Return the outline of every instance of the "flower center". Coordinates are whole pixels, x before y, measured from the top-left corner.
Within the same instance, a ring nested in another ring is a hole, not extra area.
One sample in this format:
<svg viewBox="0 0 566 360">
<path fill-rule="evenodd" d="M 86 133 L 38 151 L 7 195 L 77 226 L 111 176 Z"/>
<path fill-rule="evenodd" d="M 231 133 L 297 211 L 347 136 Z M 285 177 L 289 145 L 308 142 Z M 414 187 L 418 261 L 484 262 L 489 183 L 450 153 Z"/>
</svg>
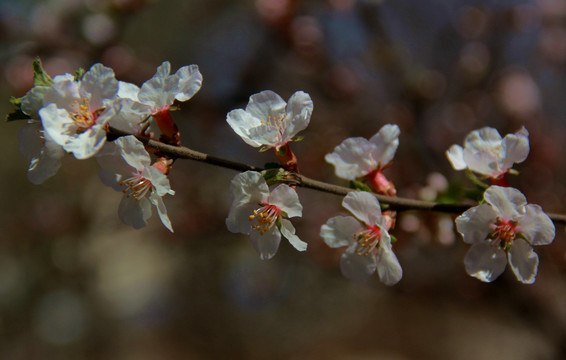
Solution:
<svg viewBox="0 0 566 360">
<path fill-rule="evenodd" d="M 495 223 L 495 228 L 488 234 L 488 239 L 493 239 L 492 246 L 499 246 L 501 249 L 506 250 L 511 246 L 513 241 L 517 236 L 516 228 L 517 224 L 517 221 L 502 220 L 498 217 Z"/>
<path fill-rule="evenodd" d="M 96 119 L 104 109 L 98 109 L 94 111 L 90 111 L 89 102 L 88 98 L 83 98 L 80 104 L 76 100 L 73 104 L 73 107 L 76 109 L 74 113 L 70 114 L 71 117 L 77 126 L 76 133 L 79 134 L 84 132 L 92 127 L 96 123 Z"/>
<path fill-rule="evenodd" d="M 260 232 L 260 235 L 262 235 L 273 227 L 273 226 L 280 217 L 282 212 L 277 206 L 269 204 L 265 204 L 265 205 L 255 210 L 253 210 L 253 214 L 248 217 L 250 222 L 257 222 L 257 224 L 252 224 L 252 228 Z"/>
<path fill-rule="evenodd" d="M 132 197 L 138 201 L 146 195 L 153 187 L 153 186 L 150 180 L 142 176 L 141 173 L 138 173 L 133 176 L 127 179 L 120 181 L 120 185 L 126 187 L 121 191 L 128 197 Z"/>
<path fill-rule="evenodd" d="M 286 117 L 286 113 L 282 115 L 274 116 L 269 115 L 267 116 L 267 120 L 260 120 L 261 125 L 267 126 L 275 129 L 278 130 L 280 141 L 282 137 L 285 129 L 284 128 L 284 121 Z"/>
<path fill-rule="evenodd" d="M 366 229 L 353 235 L 358 245 L 357 254 L 361 256 L 363 255 L 368 256 L 376 246 L 378 245 L 381 238 L 381 229 L 377 225 L 373 225 L 366 228 Z"/>
</svg>

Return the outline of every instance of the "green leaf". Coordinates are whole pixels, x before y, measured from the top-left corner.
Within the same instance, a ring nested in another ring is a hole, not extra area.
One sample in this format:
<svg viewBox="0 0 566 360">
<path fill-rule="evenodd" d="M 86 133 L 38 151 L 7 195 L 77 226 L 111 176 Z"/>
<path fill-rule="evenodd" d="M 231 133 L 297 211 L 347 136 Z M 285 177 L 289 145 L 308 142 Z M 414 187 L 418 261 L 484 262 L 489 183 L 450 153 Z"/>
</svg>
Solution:
<svg viewBox="0 0 566 360">
<path fill-rule="evenodd" d="M 82 68 L 77 69 L 75 72 L 74 80 L 77 81 L 81 80 L 85 72 L 86 71 Z"/>
<path fill-rule="evenodd" d="M 296 135 L 298 136 L 294 136 L 291 140 L 295 142 L 298 142 L 303 140 L 304 138 L 304 136 L 300 136 Z"/>
<path fill-rule="evenodd" d="M 372 192 L 372 191 L 368 186 L 361 182 L 356 180 L 351 180 L 349 186 L 352 189 L 360 191 Z"/>
<path fill-rule="evenodd" d="M 268 146 L 262 146 L 259 150 L 259 152 L 265 152 L 269 150 L 270 149 L 272 148 Z"/>
<path fill-rule="evenodd" d="M 398 239 L 394 236 L 390 234 L 389 234 L 391 239 L 391 243 L 394 243 L 398 241 Z"/>
<path fill-rule="evenodd" d="M 34 70 L 33 79 L 34 85 L 39 86 L 49 86 L 53 84 L 53 80 L 52 79 L 43 68 L 42 65 L 41 61 L 39 57 L 38 57 L 34 59 L 33 64 L 33 72 Z"/>
<path fill-rule="evenodd" d="M 24 113 L 19 109 L 11 113 L 6 116 L 6 121 L 11 122 L 9 121 L 25 120 L 29 120 L 30 118 L 29 116 Z"/>
<path fill-rule="evenodd" d="M 509 169 L 508 172 L 509 174 L 514 175 L 519 175 L 519 171 L 514 169 Z"/>
<path fill-rule="evenodd" d="M 10 100 L 9 100 L 11 104 L 12 104 L 17 107 L 20 107 L 23 100 L 23 97 L 17 98 L 13 96 L 11 96 Z"/>
</svg>

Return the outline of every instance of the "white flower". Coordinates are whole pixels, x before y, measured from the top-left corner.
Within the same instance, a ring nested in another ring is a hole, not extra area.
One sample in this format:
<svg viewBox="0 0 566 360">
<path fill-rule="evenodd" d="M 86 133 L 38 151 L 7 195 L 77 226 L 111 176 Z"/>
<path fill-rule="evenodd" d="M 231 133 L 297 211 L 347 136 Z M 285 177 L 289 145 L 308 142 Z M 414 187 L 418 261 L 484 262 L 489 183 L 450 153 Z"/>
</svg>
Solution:
<svg viewBox="0 0 566 360">
<path fill-rule="evenodd" d="M 350 138 L 346 139 L 339 145 L 335 147 L 334 152 L 330 153 L 325 156 L 325 160 L 329 163 L 334 165 L 336 174 L 338 177 L 349 180 L 353 180 L 367 175 L 374 171 L 381 169 L 392 161 L 399 144 L 399 140 L 400 128 L 396 125 L 386 124 L 375 135 L 368 140 L 362 137 Z"/>
<path fill-rule="evenodd" d="M 508 134 L 502 139 L 499 133 L 496 129 L 489 127 L 485 127 L 481 129 L 472 131 L 466 138 L 464 144 L 464 148 L 458 145 L 454 145 L 446 152 L 448 159 L 455 170 L 463 170 L 467 168 L 472 171 L 491 178 L 496 179 L 506 174 L 512 167 L 514 163 L 521 163 L 527 158 L 529 151 L 528 131 L 523 127 L 514 134 Z"/>
<path fill-rule="evenodd" d="M 118 88 L 118 82 L 115 78 L 113 70 L 100 64 L 95 64 L 83 76 L 79 81 L 68 79 L 55 83 L 45 92 L 43 103 L 48 105 L 42 108 L 39 112 L 44 130 L 49 134 L 53 141 L 61 146 L 67 151 L 73 153 L 77 159 L 89 158 L 98 152 L 106 140 L 106 132 L 105 128 L 107 120 L 115 114 L 107 107 L 111 100 L 115 98 Z"/>
<path fill-rule="evenodd" d="M 151 116 L 167 116 L 171 107 L 175 100 L 183 102 L 188 100 L 194 96 L 199 90 L 202 84 L 202 76 L 197 65 L 191 65 L 182 67 L 174 74 L 170 74 L 171 70 L 171 66 L 169 62 L 165 61 L 158 67 L 154 76 L 148 80 L 139 88 L 133 84 L 125 82 L 119 82 L 118 96 L 121 98 L 115 102 L 114 107 L 115 116 L 109 122 L 110 125 L 124 131 L 139 133 L 144 120 Z"/>
<path fill-rule="evenodd" d="M 167 214 L 166 208 L 161 197 L 167 194 L 174 195 L 174 191 L 170 187 L 169 179 L 156 168 L 150 165 L 151 160 L 142 143 L 133 136 L 125 136 L 106 144 L 97 156 L 97 160 L 102 168 L 100 174 L 103 183 L 115 189 L 124 193 L 118 212 L 120 219 L 125 223 L 137 229 L 144 227 L 152 213 L 151 207 L 152 203 L 157 209 L 160 219 L 167 229 L 173 232 L 172 226 Z"/>
<path fill-rule="evenodd" d="M 295 190 L 285 184 L 278 185 L 271 193 L 262 175 L 257 172 L 248 171 L 237 175 L 232 179 L 230 188 L 233 199 L 233 203 L 226 221 L 229 231 L 249 235 L 253 246 L 260 255 L 260 259 L 269 259 L 275 255 L 279 246 L 281 234 L 299 251 L 305 251 L 308 245 L 295 235 L 295 228 L 287 218 L 302 216 L 302 208 Z"/>
<path fill-rule="evenodd" d="M 334 248 L 348 246 L 340 260 L 341 271 L 345 277 L 357 281 L 364 281 L 377 270 L 380 280 L 387 285 L 394 285 L 402 278 L 402 269 L 392 249 L 391 238 L 386 229 L 387 219 L 382 216 L 379 202 L 374 196 L 367 192 L 354 191 L 349 193 L 341 204 L 355 216 L 337 216 L 330 219 L 321 228 L 320 235 L 328 246 Z"/>
<path fill-rule="evenodd" d="M 227 118 L 227 122 L 238 135 L 248 144 L 254 147 L 267 146 L 278 149 L 294 139 L 297 133 L 303 130 L 308 126 L 313 109 L 313 103 L 308 93 L 300 91 L 294 93 L 289 100 L 288 104 L 278 95 L 274 91 L 267 90 L 250 96 L 249 102 L 245 109 L 236 109 L 228 113 Z"/>
<path fill-rule="evenodd" d="M 547 245 L 553 241 L 555 234 L 555 227 L 551 220 L 538 205 L 527 204 L 526 198 L 519 190 L 507 187 L 491 186 L 483 193 L 486 203 L 472 208 L 455 219 L 457 229 L 462 235 L 465 242 L 472 245 L 464 260 L 468 274 L 485 282 L 491 282 L 503 272 L 508 261 L 518 281 L 528 284 L 535 282 L 539 260 L 531 245 Z"/>
</svg>

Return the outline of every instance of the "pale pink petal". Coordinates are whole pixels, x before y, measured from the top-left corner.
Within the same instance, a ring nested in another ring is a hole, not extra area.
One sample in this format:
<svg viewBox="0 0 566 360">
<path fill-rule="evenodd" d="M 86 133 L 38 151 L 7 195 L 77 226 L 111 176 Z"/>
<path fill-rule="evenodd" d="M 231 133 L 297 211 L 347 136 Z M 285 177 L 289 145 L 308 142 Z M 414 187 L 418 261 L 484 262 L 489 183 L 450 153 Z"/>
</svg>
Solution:
<svg viewBox="0 0 566 360">
<path fill-rule="evenodd" d="M 262 235 L 256 230 L 252 230 L 250 234 L 250 239 L 252 244 L 256 251 L 260 254 L 260 258 L 263 260 L 271 259 L 276 253 L 280 244 L 281 234 L 278 228 L 274 226 Z"/>
<path fill-rule="evenodd" d="M 358 255 L 356 251 L 356 244 L 346 249 L 340 259 L 340 268 L 343 275 L 348 279 L 359 282 L 367 280 L 367 278 L 375 272 L 377 267 L 375 255 Z"/>
<path fill-rule="evenodd" d="M 287 214 L 287 217 L 300 217 L 302 214 L 302 210 L 303 208 L 299 201 L 298 195 L 296 191 L 288 185 L 284 184 L 279 184 L 271 193 L 269 199 L 269 203 L 275 205 L 280 209 Z"/>
<path fill-rule="evenodd" d="M 527 242 L 521 239 L 516 239 L 508 250 L 508 255 L 509 263 L 518 280 L 526 284 L 530 284 L 534 283 L 536 278 L 539 260 L 538 256 Z"/>
<path fill-rule="evenodd" d="M 525 215 L 521 218 L 517 227 L 517 231 L 532 245 L 545 245 L 549 244 L 554 240 L 555 234 L 555 227 L 551 219 L 543 211 L 539 205 L 530 204 L 525 207 Z"/>
<path fill-rule="evenodd" d="M 474 244 L 468 251 L 465 257 L 464 262 L 466 270 L 469 275 L 478 279 L 484 282 L 490 282 L 496 279 L 505 269 L 507 262 L 507 257 L 504 251 L 497 246 L 493 246 L 489 241 L 481 241 Z"/>
<path fill-rule="evenodd" d="M 484 200 L 491 205 L 501 218 L 503 220 L 517 220 L 525 212 L 524 208 L 527 203 L 525 196 L 518 190 L 514 188 L 497 186 L 490 186 L 484 193 Z"/>
<path fill-rule="evenodd" d="M 299 251 L 306 251 L 307 247 L 307 243 L 301 240 L 295 233 L 295 228 L 289 220 L 285 219 L 280 219 L 281 225 L 280 229 L 281 233 L 289 242 L 293 247 Z"/>
<path fill-rule="evenodd" d="M 345 246 L 349 246 L 355 242 L 354 235 L 365 229 L 358 220 L 351 216 L 336 216 L 328 220 L 326 224 L 322 225 L 320 232 L 320 235 L 328 246 L 333 248 Z"/>
<path fill-rule="evenodd" d="M 471 244 L 478 242 L 484 241 L 493 229 L 493 225 L 496 221 L 498 215 L 489 204 L 483 204 L 478 206 L 473 207 L 466 211 L 461 215 L 457 217 L 455 221 L 457 230 L 463 237 L 464 242 Z"/>
<path fill-rule="evenodd" d="M 394 156 L 399 144 L 399 140 L 400 128 L 396 125 L 387 124 L 382 127 L 369 141 L 375 145 L 371 152 L 371 155 L 374 161 L 382 166 L 386 165 L 393 160 Z"/>
<path fill-rule="evenodd" d="M 379 202 L 375 196 L 368 192 L 356 191 L 352 191 L 347 194 L 342 203 L 342 205 L 354 215 L 358 219 L 367 225 L 375 225 L 381 222 L 381 210 Z"/>
</svg>

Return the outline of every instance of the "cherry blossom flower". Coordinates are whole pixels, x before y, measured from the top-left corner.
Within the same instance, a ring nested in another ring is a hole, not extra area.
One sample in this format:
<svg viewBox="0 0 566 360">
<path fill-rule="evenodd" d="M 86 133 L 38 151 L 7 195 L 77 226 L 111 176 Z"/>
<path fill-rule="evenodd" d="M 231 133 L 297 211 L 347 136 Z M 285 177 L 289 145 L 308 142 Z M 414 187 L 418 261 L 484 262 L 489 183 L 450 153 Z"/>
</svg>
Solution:
<svg viewBox="0 0 566 360">
<path fill-rule="evenodd" d="M 512 167 L 514 163 L 521 163 L 527 158 L 529 151 L 528 131 L 523 127 L 514 134 L 507 134 L 503 139 L 495 128 L 485 127 L 478 130 L 474 130 L 468 134 L 465 140 L 463 149 L 460 145 L 452 145 L 446 153 L 448 159 L 455 170 L 461 170 L 468 169 L 474 172 L 492 179 L 502 178 Z"/>
<path fill-rule="evenodd" d="M 339 145 L 335 147 L 334 152 L 330 153 L 325 156 L 325 160 L 329 163 L 335 166 L 336 175 L 341 178 L 349 180 L 354 180 L 359 178 L 366 177 L 374 187 L 377 192 L 389 195 L 395 195 L 395 190 L 393 185 L 383 176 L 382 171 L 392 160 L 399 144 L 399 140 L 400 128 L 396 125 L 386 124 L 377 133 L 368 140 L 362 137 L 349 138 L 345 140 Z"/>
<path fill-rule="evenodd" d="M 537 254 L 532 249 L 532 245 L 546 245 L 551 243 L 555 236 L 555 228 L 550 218 L 545 214 L 540 206 L 527 203 L 525 196 L 518 190 L 510 187 L 490 186 L 484 194 L 485 203 L 468 210 L 455 219 L 457 229 L 462 235 L 465 242 L 472 245 L 465 258 L 464 262 L 468 274 L 485 282 L 490 282 L 497 278 L 504 270 L 508 261 L 518 280 L 527 284 L 534 283 L 539 261 Z"/>
<path fill-rule="evenodd" d="M 113 70 L 100 64 L 95 64 L 77 81 L 70 79 L 54 83 L 46 92 L 43 99 L 44 104 L 48 104 L 39 111 L 43 127 L 53 141 L 63 147 L 65 151 L 72 152 L 77 159 L 86 159 L 97 153 L 106 141 L 106 123 L 114 114 L 108 106 L 111 100 L 115 99 L 118 88 L 118 82 L 115 78 Z"/>
<path fill-rule="evenodd" d="M 293 140 L 297 134 L 308 126 L 313 109 L 313 103 L 308 93 L 300 91 L 295 92 L 290 98 L 287 104 L 279 95 L 272 91 L 266 90 L 251 96 L 245 110 L 241 109 L 232 110 L 227 116 L 227 122 L 238 135 L 248 144 L 254 147 L 267 146 L 277 150 Z"/>
<path fill-rule="evenodd" d="M 295 229 L 292 224 L 287 218 L 298 217 L 302 216 L 302 206 L 295 190 L 286 184 L 279 184 L 271 193 L 262 175 L 257 172 L 248 171 L 237 175 L 231 181 L 230 190 L 233 198 L 233 202 L 226 223 L 229 231 L 249 235 L 253 246 L 259 254 L 261 259 L 271 259 L 277 251 L 282 235 L 299 251 L 305 251 L 308 245 L 295 235 Z"/>
<path fill-rule="evenodd" d="M 151 116 L 155 119 L 161 130 L 169 136 L 173 137 L 177 130 L 170 115 L 170 111 L 175 100 L 183 102 L 189 100 L 199 91 L 202 84 L 202 76 L 197 65 L 190 65 L 179 68 L 175 74 L 171 74 L 171 64 L 167 60 L 158 67 L 154 76 L 148 80 L 139 88 L 133 84 L 125 82 L 119 82 L 118 96 L 121 98 L 114 103 L 116 116 L 110 120 L 110 125 L 119 129 L 130 132 L 139 133 L 143 130 L 144 120 Z"/>
<path fill-rule="evenodd" d="M 337 216 L 330 219 L 321 228 L 320 235 L 328 246 L 334 248 L 346 246 L 347 247 L 340 260 L 340 266 L 343 276 L 355 281 L 363 281 L 376 271 L 381 281 L 387 285 L 394 285 L 402 278 L 402 269 L 392 249 L 391 238 L 387 230 L 388 219 L 382 215 L 379 202 L 374 196 L 367 192 L 353 191 L 344 198 L 342 205 L 355 216 Z"/>
<path fill-rule="evenodd" d="M 125 136 L 106 144 L 96 157 L 101 167 L 100 177 L 104 184 L 124 193 L 118 212 L 120 219 L 125 223 L 137 229 L 144 227 L 152 214 L 151 205 L 155 206 L 163 225 L 173 233 L 173 230 L 162 197 L 167 194 L 174 195 L 175 192 L 171 189 L 168 177 L 155 167 L 150 165 L 151 160 L 142 143 L 133 136 Z"/>
</svg>

